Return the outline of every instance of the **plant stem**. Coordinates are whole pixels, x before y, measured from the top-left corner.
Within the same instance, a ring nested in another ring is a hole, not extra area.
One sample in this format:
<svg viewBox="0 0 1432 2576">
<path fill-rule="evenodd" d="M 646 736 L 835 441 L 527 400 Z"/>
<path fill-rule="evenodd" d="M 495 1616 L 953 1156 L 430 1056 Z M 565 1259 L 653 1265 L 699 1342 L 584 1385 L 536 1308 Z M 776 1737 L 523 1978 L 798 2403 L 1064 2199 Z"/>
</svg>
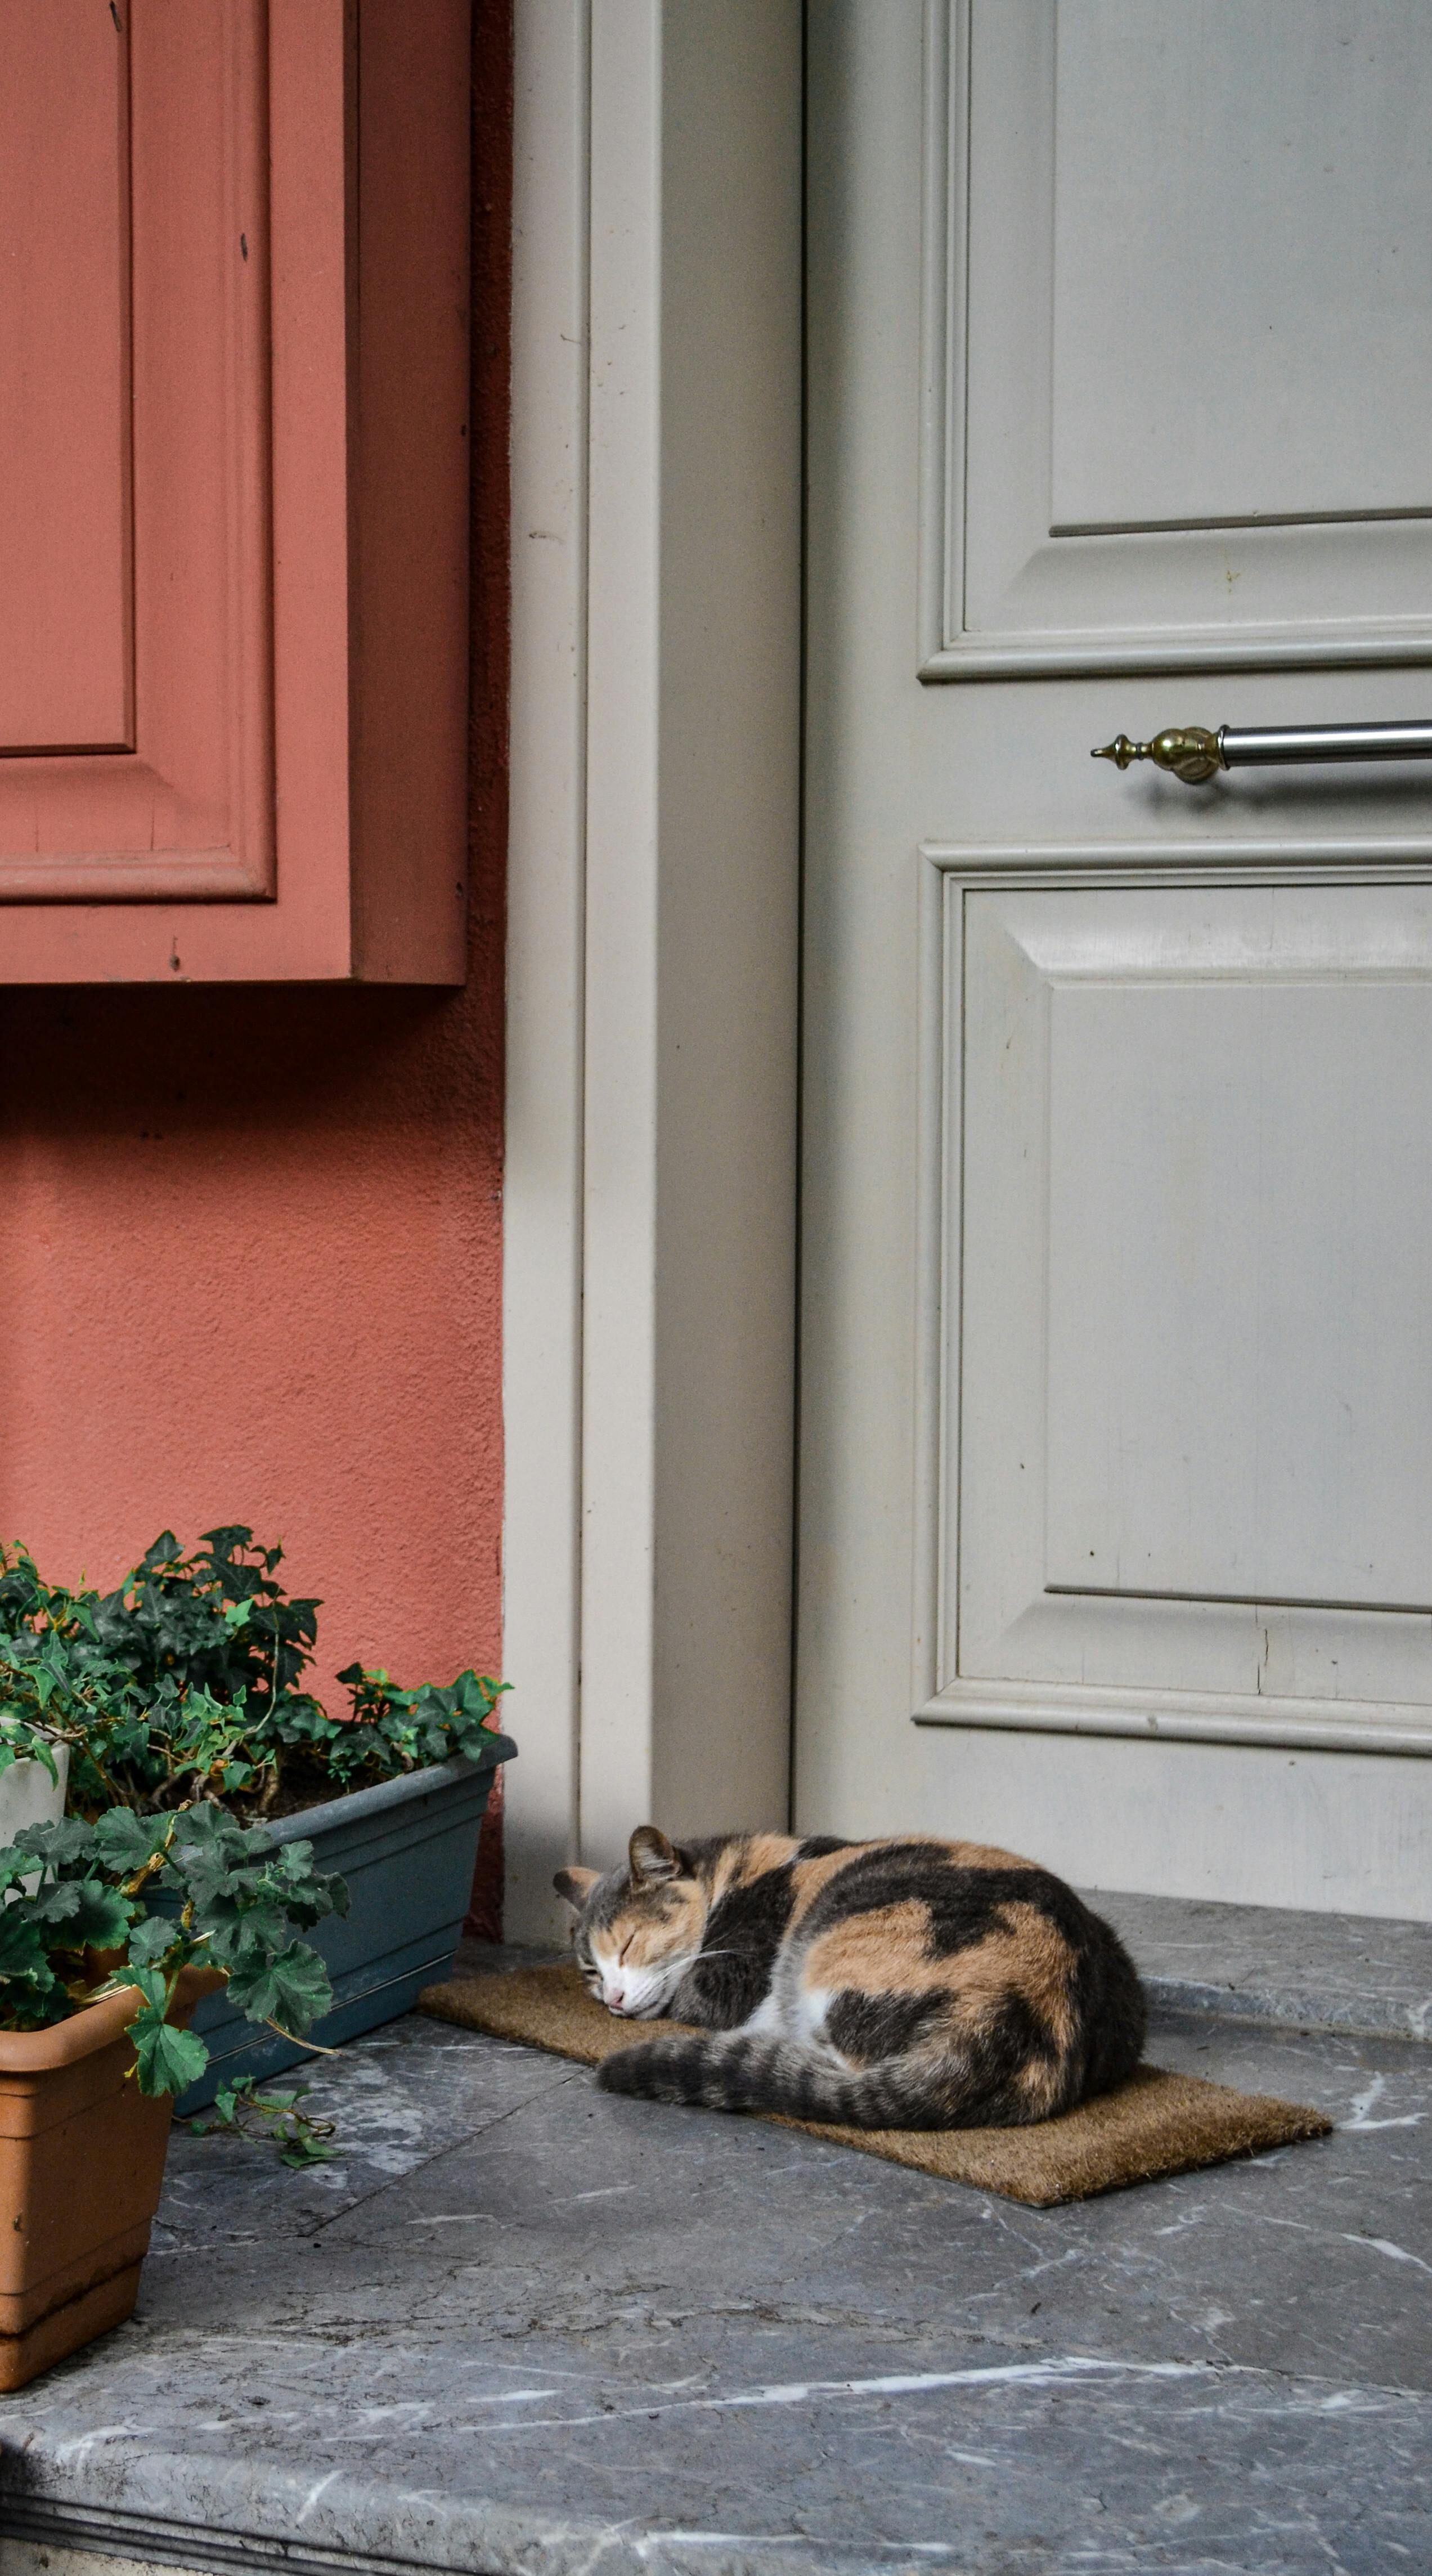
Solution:
<svg viewBox="0 0 1432 2576">
<path fill-rule="evenodd" d="M 267 2026 L 287 2042 L 314 2053 L 336 2056 L 342 2053 L 341 2049 L 323 2045 L 304 2038 L 287 2030 L 275 2020 L 265 2017 Z"/>
</svg>

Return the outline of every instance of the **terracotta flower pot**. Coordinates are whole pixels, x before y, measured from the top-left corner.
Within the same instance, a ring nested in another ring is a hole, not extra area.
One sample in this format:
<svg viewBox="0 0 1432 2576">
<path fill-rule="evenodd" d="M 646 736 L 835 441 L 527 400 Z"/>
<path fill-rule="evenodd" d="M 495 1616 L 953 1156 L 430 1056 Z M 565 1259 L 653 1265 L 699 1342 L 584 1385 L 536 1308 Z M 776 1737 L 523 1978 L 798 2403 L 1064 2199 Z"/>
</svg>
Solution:
<svg viewBox="0 0 1432 2576">
<path fill-rule="evenodd" d="M 146 2098 L 127 2077 L 135 2055 L 126 2032 L 142 2001 L 136 1990 L 126 1988 L 47 2030 L 25 2033 L 0 2030 L 0 2391 L 12 2392 L 130 2315 L 162 2183 L 173 2106 L 171 2097 Z M 170 2018 L 186 2025 L 199 1998 L 222 1981 L 213 1970 L 185 1970 Z"/>
</svg>

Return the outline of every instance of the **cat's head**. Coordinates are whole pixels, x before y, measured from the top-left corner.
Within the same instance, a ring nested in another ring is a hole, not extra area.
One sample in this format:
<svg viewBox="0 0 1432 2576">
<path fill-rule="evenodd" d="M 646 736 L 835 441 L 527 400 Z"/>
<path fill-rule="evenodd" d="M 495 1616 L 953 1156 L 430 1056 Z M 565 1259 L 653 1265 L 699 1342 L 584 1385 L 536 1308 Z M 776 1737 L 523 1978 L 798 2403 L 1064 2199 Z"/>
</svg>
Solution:
<svg viewBox="0 0 1432 2576">
<path fill-rule="evenodd" d="M 627 1866 L 604 1874 L 579 1867 L 556 1873 L 554 1887 L 574 1910 L 572 1940 L 577 1962 L 589 1992 L 613 2012 L 626 2017 L 656 2018 L 667 2010 L 683 1975 L 701 1946 L 708 1906 L 708 1893 L 681 1853 L 656 1827 L 639 1826 L 631 1836 Z"/>
</svg>

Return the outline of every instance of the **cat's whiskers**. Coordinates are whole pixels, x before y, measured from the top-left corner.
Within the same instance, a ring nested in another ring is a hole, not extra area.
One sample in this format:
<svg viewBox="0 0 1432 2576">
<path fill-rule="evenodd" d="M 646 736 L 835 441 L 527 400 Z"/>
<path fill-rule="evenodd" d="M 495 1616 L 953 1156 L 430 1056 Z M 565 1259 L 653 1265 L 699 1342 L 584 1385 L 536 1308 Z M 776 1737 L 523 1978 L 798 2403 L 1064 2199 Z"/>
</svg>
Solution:
<svg viewBox="0 0 1432 2576">
<path fill-rule="evenodd" d="M 699 1948 L 662 1963 L 664 1973 L 662 1986 L 651 2000 L 629 2013 L 624 2017 L 643 2019 L 664 2018 L 682 1980 L 691 1968 L 705 1960 L 726 1957 L 739 1957 L 746 1954 L 733 1947 L 710 1949 Z"/>
</svg>

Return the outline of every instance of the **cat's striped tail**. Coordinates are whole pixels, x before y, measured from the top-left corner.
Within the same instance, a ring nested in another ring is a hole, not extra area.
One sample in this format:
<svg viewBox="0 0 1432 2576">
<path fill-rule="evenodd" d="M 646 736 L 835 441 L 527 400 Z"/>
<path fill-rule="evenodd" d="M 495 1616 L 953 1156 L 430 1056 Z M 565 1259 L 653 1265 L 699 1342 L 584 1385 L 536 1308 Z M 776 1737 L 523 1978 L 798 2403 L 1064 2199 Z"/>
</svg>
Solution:
<svg viewBox="0 0 1432 2576">
<path fill-rule="evenodd" d="M 687 2036 L 665 2036 L 616 2052 L 599 2066 L 596 2079 L 603 2089 L 668 2102 L 728 2110 L 761 2111 L 807 2120 L 865 2128 L 935 2128 L 1030 2116 L 995 2100 L 971 2068 L 967 2087 L 946 2055 L 938 2065 L 923 2066 L 912 2058 L 894 2058 L 854 2071 L 775 2037 L 695 2032 Z"/>
</svg>

